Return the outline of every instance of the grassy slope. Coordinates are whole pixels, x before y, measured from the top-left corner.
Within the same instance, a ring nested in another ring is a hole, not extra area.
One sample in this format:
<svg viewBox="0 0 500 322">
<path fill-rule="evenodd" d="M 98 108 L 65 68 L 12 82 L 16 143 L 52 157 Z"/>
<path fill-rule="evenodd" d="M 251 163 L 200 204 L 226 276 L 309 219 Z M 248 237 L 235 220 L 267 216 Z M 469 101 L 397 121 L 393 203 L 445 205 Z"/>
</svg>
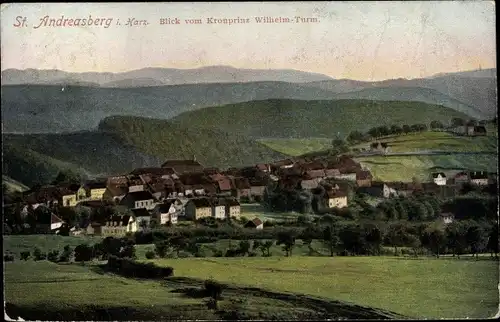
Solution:
<svg viewBox="0 0 500 322">
<path fill-rule="evenodd" d="M 449 318 L 480 317 L 484 318 L 493 316 L 498 308 L 498 262 L 490 261 L 463 261 L 426 259 L 418 260 L 378 257 L 300 257 L 282 258 L 272 257 L 270 258 L 232 258 L 155 260 L 160 264 L 173 266 L 177 275 L 201 278 L 212 277 L 222 282 L 250 285 L 278 291 L 290 291 L 352 302 L 363 305 L 388 309 L 401 314 L 414 317 L 445 317 Z"/>
<path fill-rule="evenodd" d="M 489 136 L 481 137 L 474 137 L 458 136 L 445 132 L 441 132 L 427 131 L 429 132 L 413 133 L 405 135 L 390 136 L 375 140 L 373 142 L 379 141 L 388 143 L 392 152 L 410 152 L 422 150 L 427 151 L 431 150 L 452 151 L 490 151 L 495 152 L 498 146 L 497 137 L 491 131 Z M 353 148 L 359 148 L 361 147 L 368 148 L 371 142 L 354 145 Z"/>
<path fill-rule="evenodd" d="M 331 148 L 332 139 L 326 138 L 311 138 L 297 139 L 276 138 L 272 139 L 260 139 L 257 141 L 261 143 L 272 149 L 287 155 L 294 156 L 298 156 L 307 153 L 317 151 L 326 150 Z"/>
<path fill-rule="evenodd" d="M 146 319 L 150 320 L 165 319 L 205 319 L 218 320 L 225 311 L 237 311 L 240 316 L 253 319 L 300 319 L 326 308 L 330 311 L 329 316 L 337 316 L 343 318 L 360 318 L 366 316 L 376 317 L 378 312 L 345 303 L 321 300 L 318 302 L 306 297 L 299 298 L 287 296 L 283 294 L 265 292 L 257 289 L 246 289 L 230 286 L 224 291 L 223 298 L 219 303 L 219 311 L 215 312 L 206 308 L 203 297 L 187 296 L 183 293 L 187 290 L 186 286 L 199 290 L 203 287 L 200 281 L 183 278 L 175 278 L 164 281 L 150 281 L 129 279 L 107 274 L 99 274 L 85 266 L 75 265 L 59 265 L 47 262 L 19 262 L 5 264 L 5 300 L 16 306 L 20 315 L 32 320 L 51 314 L 56 316 L 61 320 L 69 318 L 58 314 L 69 311 L 87 311 L 82 319 L 89 319 L 95 316 L 96 309 L 113 309 L 115 319 Z M 113 317 L 105 315 L 108 319 Z M 60 287 L 63 282 L 64 287 Z"/>
<path fill-rule="evenodd" d="M 411 182 L 413 177 L 415 177 L 423 181 L 429 181 L 431 172 L 443 170 L 460 170 L 462 169 L 474 171 L 482 171 L 497 172 L 498 157 L 492 154 L 490 155 L 455 155 L 451 156 L 447 155 L 439 156 L 380 156 L 360 157 L 356 158 L 362 165 L 370 169 L 376 179 L 386 181 L 396 181 Z"/>
<path fill-rule="evenodd" d="M 437 120 L 447 123 L 454 117 L 468 118 L 463 114 L 445 107 L 417 102 L 379 102 L 363 100 L 311 101 L 289 100 L 285 99 L 279 100 L 256 101 L 208 108 L 182 114 L 172 119 L 177 123 L 185 125 L 222 129 L 229 133 L 236 133 L 255 138 L 307 138 L 312 137 L 329 138 L 339 133 L 342 137 L 354 130 L 366 131 L 373 126 L 399 124 L 429 123 L 433 120 Z"/>
<path fill-rule="evenodd" d="M 23 184 L 7 176 L 3 175 L 2 176 L 2 183 L 6 185 L 8 190 L 11 191 L 18 191 L 20 192 L 28 190 L 29 188 Z"/>
</svg>

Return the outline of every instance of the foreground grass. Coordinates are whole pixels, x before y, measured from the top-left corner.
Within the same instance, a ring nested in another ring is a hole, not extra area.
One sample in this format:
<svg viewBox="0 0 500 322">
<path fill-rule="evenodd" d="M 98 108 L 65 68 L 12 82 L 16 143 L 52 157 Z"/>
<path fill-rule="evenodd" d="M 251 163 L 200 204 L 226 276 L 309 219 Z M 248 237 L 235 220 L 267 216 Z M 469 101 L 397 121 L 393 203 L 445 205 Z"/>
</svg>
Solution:
<svg viewBox="0 0 500 322">
<path fill-rule="evenodd" d="M 257 140 L 257 141 L 278 152 L 288 155 L 293 156 L 297 156 L 311 152 L 317 151 L 321 151 L 326 150 L 331 148 L 332 139 L 326 138 L 303 138 L 299 139 L 287 138 L 274 138 L 270 139 L 261 139 Z"/>
<path fill-rule="evenodd" d="M 102 238 L 98 236 L 93 237 L 91 236 L 64 236 L 49 234 L 41 234 L 37 235 L 12 235 L 4 236 L 3 241 L 3 246 L 4 252 L 11 252 L 15 254 L 17 259 L 22 251 L 29 251 L 32 253 L 35 247 L 40 248 L 42 252 L 48 252 L 54 250 L 62 251 L 65 245 L 69 245 L 73 248 L 83 243 L 87 243 L 91 245 L 97 242 L 100 242 Z"/>
<path fill-rule="evenodd" d="M 389 181 L 396 181 L 411 182 L 413 177 L 423 181 L 429 181 L 432 172 L 454 170 L 458 171 L 461 170 L 480 171 L 497 172 L 498 155 L 490 154 L 492 155 L 441 155 L 403 156 L 385 156 L 381 155 L 377 156 L 360 157 L 354 158 L 371 171 L 376 180 Z"/>
<path fill-rule="evenodd" d="M 177 275 L 199 278 L 211 277 L 221 282 L 246 285 L 284 292 L 294 292 L 346 301 L 368 306 L 390 310 L 407 316 L 423 318 L 485 318 L 493 316 L 498 308 L 498 261 L 478 261 L 439 259 L 405 259 L 381 257 L 272 257 L 270 258 L 220 258 L 168 259 L 154 260 L 158 265 L 173 266 Z"/>
<path fill-rule="evenodd" d="M 303 296 L 299 297 L 273 292 L 268 292 L 254 288 L 248 289 L 230 285 L 224 292 L 217 311 L 208 309 L 205 301 L 207 296 L 203 292 L 203 282 L 208 276 L 203 276 L 200 280 L 178 277 L 169 278 L 165 280 L 143 280 L 126 278 L 104 273 L 97 266 L 69 265 L 60 265 L 44 262 L 17 262 L 5 264 L 5 299 L 7 303 L 7 313 L 14 318 L 19 316 L 29 320 L 87 320 L 92 319 L 103 320 L 134 320 L 207 319 L 211 320 L 230 319 L 295 319 L 331 317 L 344 318 L 380 317 L 387 313 L 352 305 L 336 301 L 327 301 Z"/>
</svg>

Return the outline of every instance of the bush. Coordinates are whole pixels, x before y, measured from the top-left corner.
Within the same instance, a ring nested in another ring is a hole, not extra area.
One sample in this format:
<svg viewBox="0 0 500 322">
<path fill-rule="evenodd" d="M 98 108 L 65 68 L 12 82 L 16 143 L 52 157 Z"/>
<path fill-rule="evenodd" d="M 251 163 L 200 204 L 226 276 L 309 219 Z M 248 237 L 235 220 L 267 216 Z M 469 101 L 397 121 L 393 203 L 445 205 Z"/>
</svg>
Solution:
<svg viewBox="0 0 500 322">
<path fill-rule="evenodd" d="M 47 259 L 52 262 L 57 262 L 59 255 L 59 251 L 57 250 L 53 250 L 49 252 L 47 256 Z"/>
<path fill-rule="evenodd" d="M 136 259 L 136 253 L 135 246 L 133 245 L 125 245 L 127 246 L 123 247 L 119 254 L 119 257 Z"/>
<path fill-rule="evenodd" d="M 151 250 L 148 250 L 145 255 L 147 259 L 154 259 L 155 257 L 155 252 Z"/>
<path fill-rule="evenodd" d="M 77 246 L 76 246 L 74 251 L 75 255 L 75 261 L 79 262 L 83 262 L 92 260 L 92 247 L 86 244 L 81 244 Z"/>
<path fill-rule="evenodd" d="M 217 249 L 218 250 L 213 251 L 213 256 L 216 257 L 221 257 L 223 256 L 223 252 L 222 251 Z"/>
<path fill-rule="evenodd" d="M 8 254 L 4 254 L 4 262 L 13 262 L 15 259 L 14 254 L 10 253 L 6 253 Z"/>
<path fill-rule="evenodd" d="M 204 284 L 207 294 L 214 299 L 220 299 L 222 294 L 223 287 L 222 284 L 219 283 L 213 280 L 209 279 L 210 280 L 206 280 Z"/>
<path fill-rule="evenodd" d="M 42 251 L 37 247 L 36 246 L 33 252 L 33 256 L 35 261 L 45 260 L 46 258 L 46 254 L 42 253 Z"/>
<path fill-rule="evenodd" d="M 250 251 L 248 254 L 249 257 L 256 257 L 257 255 L 257 253 L 253 251 Z"/>
<path fill-rule="evenodd" d="M 173 275 L 173 267 L 161 267 L 157 266 L 153 263 L 145 263 L 137 262 L 131 259 L 127 258 L 122 258 L 111 255 L 108 260 L 107 264 L 105 265 L 105 269 L 116 273 L 126 277 L 130 277 L 147 278 L 151 279 L 169 277 Z"/>
<path fill-rule="evenodd" d="M 59 258 L 59 262 L 69 262 L 73 253 L 73 251 L 69 245 L 66 245 L 64 248 L 62 253 Z"/>
<path fill-rule="evenodd" d="M 29 259 L 30 255 L 30 252 L 29 251 L 25 251 L 20 253 L 20 258 L 21 260 L 25 260 L 25 261 Z"/>
</svg>

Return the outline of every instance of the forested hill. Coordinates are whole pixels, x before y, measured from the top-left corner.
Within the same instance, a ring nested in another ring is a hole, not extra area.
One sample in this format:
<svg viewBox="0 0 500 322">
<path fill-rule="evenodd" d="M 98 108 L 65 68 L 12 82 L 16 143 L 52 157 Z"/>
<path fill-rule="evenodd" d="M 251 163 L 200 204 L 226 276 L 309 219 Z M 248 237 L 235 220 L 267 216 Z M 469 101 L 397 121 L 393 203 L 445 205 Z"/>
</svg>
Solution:
<svg viewBox="0 0 500 322">
<path fill-rule="evenodd" d="M 317 100 L 313 101 L 281 99 L 271 99 L 260 101 L 256 101 L 205 108 L 200 110 L 184 113 L 176 117 L 172 121 L 184 127 L 199 127 L 207 129 L 219 129 L 229 133 L 242 135 L 253 138 L 291 138 L 324 137 L 329 138 L 339 135 L 343 137 L 355 130 L 366 131 L 373 127 L 382 125 L 428 123 L 435 120 L 448 125 L 453 117 L 468 119 L 467 115 L 446 107 L 418 102 L 384 101 L 356 100 Z"/>
</svg>

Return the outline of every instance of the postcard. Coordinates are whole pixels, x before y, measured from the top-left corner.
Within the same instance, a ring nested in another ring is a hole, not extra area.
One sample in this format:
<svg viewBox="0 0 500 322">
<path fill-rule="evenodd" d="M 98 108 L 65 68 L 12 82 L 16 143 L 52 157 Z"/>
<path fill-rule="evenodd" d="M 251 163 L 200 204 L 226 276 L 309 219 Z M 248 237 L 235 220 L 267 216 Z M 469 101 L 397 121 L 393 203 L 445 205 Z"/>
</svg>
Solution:
<svg viewBox="0 0 500 322">
<path fill-rule="evenodd" d="M 400 1 L 280 2 L 50 3 L 7 3 L 1 5 L 1 83 L 4 292 L 4 317 L 9 320 L 319 320 L 473 318 L 498 318 L 499 296 L 497 68 L 495 3 L 491 1 Z"/>
</svg>

